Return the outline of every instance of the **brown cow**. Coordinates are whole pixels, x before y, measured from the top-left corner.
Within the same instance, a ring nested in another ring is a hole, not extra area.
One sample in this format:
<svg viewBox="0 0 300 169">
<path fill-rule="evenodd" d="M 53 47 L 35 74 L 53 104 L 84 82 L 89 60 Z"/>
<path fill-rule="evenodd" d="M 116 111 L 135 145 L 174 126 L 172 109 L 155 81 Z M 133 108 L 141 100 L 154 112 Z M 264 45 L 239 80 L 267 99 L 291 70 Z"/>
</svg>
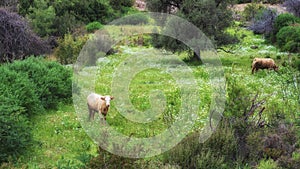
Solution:
<svg viewBox="0 0 300 169">
<path fill-rule="evenodd" d="M 278 71 L 278 67 L 275 63 L 273 59 L 269 58 L 255 58 L 252 63 L 252 74 L 260 69 L 272 69 L 276 71 Z"/>
<path fill-rule="evenodd" d="M 87 98 L 87 102 L 89 113 L 89 120 L 94 119 L 94 116 L 95 112 L 99 112 L 98 113 L 103 115 L 105 120 L 106 120 L 106 116 L 110 106 L 110 100 L 112 100 L 115 98 L 112 96 L 102 96 L 98 94 L 94 93 L 91 93 Z"/>
</svg>

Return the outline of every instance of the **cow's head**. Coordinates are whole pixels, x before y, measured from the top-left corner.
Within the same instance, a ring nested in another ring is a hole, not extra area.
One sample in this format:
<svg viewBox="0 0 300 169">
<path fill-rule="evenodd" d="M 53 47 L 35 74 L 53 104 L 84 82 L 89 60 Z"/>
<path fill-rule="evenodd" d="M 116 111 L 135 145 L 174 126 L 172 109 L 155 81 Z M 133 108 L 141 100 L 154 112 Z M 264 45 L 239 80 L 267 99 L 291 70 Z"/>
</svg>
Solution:
<svg viewBox="0 0 300 169">
<path fill-rule="evenodd" d="M 112 96 L 103 96 L 100 98 L 104 101 L 105 101 L 106 106 L 109 107 L 110 105 L 110 101 L 114 99 L 114 97 Z"/>
</svg>

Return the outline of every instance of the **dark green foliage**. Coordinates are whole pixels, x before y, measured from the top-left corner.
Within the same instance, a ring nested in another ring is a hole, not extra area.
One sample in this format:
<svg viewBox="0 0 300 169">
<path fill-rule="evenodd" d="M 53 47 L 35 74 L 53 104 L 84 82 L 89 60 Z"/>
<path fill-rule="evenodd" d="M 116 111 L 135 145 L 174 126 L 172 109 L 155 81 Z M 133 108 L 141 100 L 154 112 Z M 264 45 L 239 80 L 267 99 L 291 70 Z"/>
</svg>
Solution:
<svg viewBox="0 0 300 169">
<path fill-rule="evenodd" d="M 0 153 L 0 162 L 6 162 L 11 156 L 13 160 L 14 159 L 24 151 L 29 144 L 31 140 L 31 132 L 27 118 L 23 114 L 25 109 L 19 105 L 18 101 L 12 98 L 0 95 Z"/>
<path fill-rule="evenodd" d="M 13 70 L 26 77 L 35 85 L 34 88 L 38 97 L 40 100 L 44 108 L 54 108 L 57 106 L 58 102 L 62 101 L 66 99 L 70 99 L 72 94 L 72 88 L 71 71 L 65 68 L 59 64 L 54 62 L 48 62 L 44 60 L 39 58 L 34 58 L 32 57 L 23 61 L 17 61 L 12 64 L 8 65 L 9 69 Z"/>
<path fill-rule="evenodd" d="M 51 62 L 38 58 L 31 57 L 22 61 L 16 61 L 10 64 L 5 64 L 0 67 L 1 72 L 0 77 L 1 80 L 0 87 L 0 162 L 7 161 L 11 156 L 13 161 L 17 156 L 21 154 L 31 142 L 32 137 L 29 119 L 35 113 L 41 113 L 45 110 L 42 108 L 55 108 L 60 101 L 66 101 L 70 100 L 72 94 L 71 77 L 71 71 L 67 69 L 55 62 Z"/>
<path fill-rule="evenodd" d="M 276 33 L 279 32 L 281 28 L 286 27 L 284 26 L 289 26 L 296 23 L 300 23 L 300 18 L 297 17 L 289 13 L 286 13 L 282 14 L 278 15 L 278 16 L 275 21 L 274 25 L 275 31 L 274 29 L 274 34 L 278 34 Z"/>
<path fill-rule="evenodd" d="M 134 5 L 135 0 L 109 0 L 109 3 L 114 10 L 122 10 L 122 8 L 131 7 Z"/>
<path fill-rule="evenodd" d="M 30 6 L 34 3 L 34 0 L 19 0 L 18 10 L 20 15 L 22 15 L 24 18 L 28 13 L 29 15 L 29 10 Z"/>
<path fill-rule="evenodd" d="M 86 25 L 86 30 L 90 33 L 91 33 L 102 28 L 103 26 L 100 22 L 94 21 L 96 22 L 92 22 Z"/>
<path fill-rule="evenodd" d="M 281 30 L 277 33 L 276 37 L 278 46 L 281 50 L 290 52 L 295 53 L 299 53 L 300 51 L 300 26 L 287 26 L 280 29 Z"/>
<path fill-rule="evenodd" d="M 19 74 L 14 71 L 9 70 L 6 66 L 1 66 L 0 69 L 1 72 L 0 77 L 1 81 L 0 86 L 0 153 L 0 162 L 7 161 L 10 156 L 14 158 L 24 151 L 26 147 L 31 139 L 29 124 L 27 118 L 32 113 L 40 108 L 40 102 L 37 97 L 35 93 L 35 86 L 25 77 Z"/>
<path fill-rule="evenodd" d="M 32 8 L 29 8 L 30 13 L 26 16 L 30 19 L 31 25 L 33 29 L 39 36 L 43 37 L 53 35 L 56 31 L 56 29 L 54 27 L 55 19 L 56 15 L 55 10 L 52 6 L 48 6 L 46 1 L 42 0 L 38 0 L 40 1 L 34 1 L 34 4 L 35 8 L 31 7 Z"/>
<path fill-rule="evenodd" d="M 35 0 L 30 9 L 25 1 L 23 5 L 20 10 L 20 11 L 30 19 L 31 23 L 35 30 L 42 36 L 62 36 L 67 33 L 71 33 L 75 32 L 77 28 L 84 24 L 87 24 L 91 22 L 98 21 L 101 23 L 105 24 L 120 16 L 129 11 L 131 7 L 128 7 L 124 0 L 124 6 L 121 7 L 122 11 L 119 9 L 114 10 L 110 4 L 108 0 L 103 1 L 97 0 L 80 1 L 76 0 L 63 0 L 57 1 L 45 0 L 41 1 Z"/>
<path fill-rule="evenodd" d="M 1 66 L 0 69 L 1 72 L 0 77 L 1 81 L 0 86 L 1 96 L 6 98 L 10 98 L 12 101 L 12 105 L 17 105 L 23 110 L 23 114 L 29 115 L 41 109 L 42 108 L 41 103 L 37 94 L 35 90 L 36 86 L 25 76 L 17 72 L 7 68 L 9 66 Z M 8 105 L 5 106 L 9 106 L 9 103 Z"/>
</svg>

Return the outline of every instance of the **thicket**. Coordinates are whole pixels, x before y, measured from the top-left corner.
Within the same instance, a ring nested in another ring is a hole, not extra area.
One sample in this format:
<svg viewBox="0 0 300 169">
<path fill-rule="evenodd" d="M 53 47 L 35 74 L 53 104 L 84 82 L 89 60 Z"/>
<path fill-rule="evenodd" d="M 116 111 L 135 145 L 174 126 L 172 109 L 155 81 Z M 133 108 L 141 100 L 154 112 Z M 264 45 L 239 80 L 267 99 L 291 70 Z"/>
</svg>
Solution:
<svg viewBox="0 0 300 169">
<path fill-rule="evenodd" d="M 22 61 L 18 61 L 8 64 L 1 65 L 0 70 L 1 72 L 0 77 L 1 81 L 0 86 L 0 152 L 0 163 L 9 160 L 13 160 L 25 150 L 30 145 L 32 137 L 31 132 L 30 117 L 36 113 L 43 113 L 44 109 L 55 108 L 59 102 L 66 101 L 70 101 L 72 94 L 71 75 L 71 71 L 57 63 L 53 62 L 49 62 L 43 59 L 31 57 Z"/>
<path fill-rule="evenodd" d="M 32 32 L 27 22 L 19 15 L 0 8 L 0 62 L 11 62 L 17 59 L 24 59 L 31 55 L 38 55 L 47 53 L 49 51 L 49 47 L 45 42 Z"/>
<path fill-rule="evenodd" d="M 58 39 L 58 47 L 55 49 L 54 54 L 58 60 L 61 64 L 70 64 L 75 63 L 80 53 L 80 52 L 87 41 L 88 40 L 88 36 L 82 36 L 74 37 L 74 36 L 70 34 L 66 34 L 63 38 Z"/>
<path fill-rule="evenodd" d="M 278 46 L 281 50 L 290 52 L 295 53 L 299 53 L 300 51 L 300 24 L 297 26 L 288 26 L 284 27 L 277 33 L 276 37 Z"/>
<path fill-rule="evenodd" d="M 52 108 L 56 108 L 57 104 L 61 101 L 63 101 L 70 98 L 72 94 L 72 89 L 71 70 L 68 69 L 55 62 L 48 62 L 42 59 L 38 58 L 31 57 L 23 61 L 16 61 L 12 64 L 7 65 L 8 68 L 26 77 L 35 85 L 34 88 L 36 92 L 37 96 L 41 102 L 42 106 L 47 109 Z"/>
<path fill-rule="evenodd" d="M 236 38 L 232 37 L 231 35 L 227 34 L 225 30 L 233 24 L 232 12 L 228 7 L 232 1 L 231 0 L 225 1 L 216 0 L 212 1 L 195 1 L 191 0 L 181 1 L 176 1 L 175 5 L 172 1 L 166 1 L 164 4 L 156 0 L 147 1 L 147 6 L 151 11 L 158 12 L 174 13 L 174 14 L 183 18 L 190 22 L 200 29 L 216 46 L 220 46 L 226 44 L 231 44 L 237 42 Z M 188 50 L 187 46 L 175 39 L 165 36 L 154 35 L 153 46 L 161 46 L 164 48 L 173 52 L 179 52 Z M 179 25 L 174 21 L 167 21 L 166 25 L 163 31 L 176 32 L 180 26 L 184 27 L 184 25 Z M 199 51 L 195 50 L 197 52 L 191 52 L 193 54 L 190 59 L 200 61 Z M 187 39 L 191 39 L 195 38 L 194 35 L 189 35 L 186 32 L 186 36 L 190 36 L 192 37 L 184 37 Z M 182 30 L 186 30 L 183 27 Z"/>
<path fill-rule="evenodd" d="M 280 50 L 289 52 L 294 53 L 298 53 L 300 50 L 300 41 L 299 36 L 300 22 L 300 18 L 290 13 L 284 13 L 279 15 L 278 16 L 276 11 L 269 9 L 264 9 L 260 12 L 256 12 L 252 25 L 249 26 L 249 29 L 258 34 L 263 34 L 267 40 L 269 42 L 278 46 Z M 253 11 L 260 11 L 260 9 L 257 9 Z"/>
<path fill-rule="evenodd" d="M 68 33 L 76 32 L 77 29 L 82 26 L 92 22 L 99 22 L 102 24 L 106 24 L 115 19 L 120 17 L 129 12 L 132 11 L 133 1 L 131 0 L 114 1 L 106 0 L 89 0 L 85 1 L 71 0 L 62 0 L 58 1 L 46 0 L 24 0 L 19 3 L 19 13 L 22 15 L 27 17 L 31 22 L 30 22 L 35 31 L 42 37 L 49 36 L 59 36 L 61 37 Z"/>
<path fill-rule="evenodd" d="M 285 6 L 287 10 L 288 11 L 294 14 L 295 16 L 300 17 L 300 1 L 298 0 L 286 0 L 283 4 L 283 6 Z"/>
</svg>

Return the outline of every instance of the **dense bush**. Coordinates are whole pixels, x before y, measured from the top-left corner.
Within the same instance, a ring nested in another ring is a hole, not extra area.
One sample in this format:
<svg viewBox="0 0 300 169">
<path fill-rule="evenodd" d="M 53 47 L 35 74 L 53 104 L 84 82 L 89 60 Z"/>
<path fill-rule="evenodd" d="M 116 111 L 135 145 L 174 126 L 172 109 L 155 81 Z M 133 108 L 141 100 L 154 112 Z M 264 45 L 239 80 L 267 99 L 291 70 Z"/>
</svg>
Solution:
<svg viewBox="0 0 300 169">
<path fill-rule="evenodd" d="M 35 112 L 41 108 L 41 103 L 37 94 L 35 90 L 36 88 L 35 84 L 32 83 L 27 77 L 20 74 L 7 68 L 7 66 L 2 66 L 0 69 L 1 72 L 0 77 L 1 81 L 0 86 L 1 96 L 12 99 L 12 105 L 16 104 L 17 105 L 21 108 L 22 108 L 23 112 L 29 115 L 34 112 Z"/>
<path fill-rule="evenodd" d="M 0 69 L 1 72 L 0 77 L 1 81 L 0 86 L 0 153 L 0 163 L 8 160 L 9 156 L 13 158 L 19 155 L 26 147 L 29 143 L 31 139 L 30 129 L 27 117 L 35 111 L 37 111 L 40 106 L 40 102 L 37 97 L 35 91 L 35 87 L 27 78 L 22 75 L 10 70 L 5 66 L 1 66 Z"/>
<path fill-rule="evenodd" d="M 28 9 L 30 13 L 26 16 L 29 18 L 31 25 L 31 26 L 35 32 L 36 33 L 40 36 L 43 37 L 53 35 L 56 30 L 54 27 L 54 24 L 56 15 L 55 10 L 53 7 L 54 6 L 48 6 L 46 1 L 42 0 L 37 1 L 35 0 L 33 5 L 37 7 L 35 8 L 32 7 Z"/>
<path fill-rule="evenodd" d="M 91 33 L 102 28 L 103 26 L 100 22 L 94 21 L 96 22 L 92 22 L 86 25 L 86 30 L 90 33 Z"/>
<path fill-rule="evenodd" d="M 65 37 L 58 40 L 58 46 L 55 50 L 54 54 L 58 59 L 60 63 L 64 64 L 68 64 L 75 63 L 80 52 L 87 41 L 88 40 L 88 36 L 82 36 L 74 37 L 70 34 L 67 34 L 64 36 Z"/>
<path fill-rule="evenodd" d="M 31 134 L 29 124 L 27 118 L 21 113 L 24 113 L 24 109 L 15 99 L 1 95 L 0 96 L 0 138 L 0 163 L 8 161 L 9 158 L 15 159 L 18 155 L 24 151 L 29 144 L 31 140 Z M 12 96 L 15 97 L 17 96 Z"/>
<path fill-rule="evenodd" d="M 37 55 L 46 53 L 49 49 L 48 45 L 32 32 L 29 27 L 26 21 L 20 16 L 15 13 L 12 13 L 0 8 L 0 62 L 10 62 L 16 59 L 23 59 L 31 55 Z"/>
<path fill-rule="evenodd" d="M 298 0 L 286 0 L 283 4 L 283 6 L 287 8 L 287 12 L 288 11 L 294 14 L 295 16 L 300 17 L 300 1 Z"/>
<path fill-rule="evenodd" d="M 276 36 L 277 40 L 277 44 L 278 46 L 281 50 L 290 52 L 299 53 L 300 51 L 300 26 L 287 26 L 280 29 Z"/>
<path fill-rule="evenodd" d="M 9 159 L 13 160 L 24 151 L 29 144 L 31 144 L 31 130 L 29 122 L 30 117 L 35 113 L 39 113 L 44 111 L 44 108 L 55 108 L 58 104 L 58 102 L 70 100 L 72 94 L 71 77 L 71 71 L 55 62 L 49 62 L 43 59 L 31 57 L 21 61 L 14 61 L 13 63 L 1 65 L 0 70 L 0 77 L 1 81 L 0 86 L 0 156 L 0 162 L 8 161 Z"/>
<path fill-rule="evenodd" d="M 58 102 L 62 101 L 66 99 L 70 99 L 72 94 L 72 90 L 71 71 L 67 69 L 59 64 L 54 62 L 48 62 L 40 58 L 31 57 L 23 61 L 17 61 L 12 64 L 8 65 L 9 69 L 17 72 L 30 80 L 35 86 L 32 88 L 36 90 L 36 93 L 44 108 L 54 108 L 57 106 Z"/>
<path fill-rule="evenodd" d="M 288 13 L 286 13 L 282 14 L 278 15 L 278 16 L 275 20 L 274 26 L 275 30 L 274 34 L 277 34 L 281 28 L 286 27 L 284 26 L 289 26 L 296 23 L 300 23 L 300 18 L 297 17 L 293 15 Z"/>
<path fill-rule="evenodd" d="M 34 29 L 34 30 L 42 36 L 59 36 L 61 37 L 65 34 L 74 32 L 83 25 L 87 24 L 91 22 L 98 21 L 103 24 L 108 23 L 117 18 L 121 17 L 131 11 L 132 11 L 134 1 L 130 0 L 114 1 L 116 0 L 90 0 L 86 1 L 70 0 L 62 0 L 58 1 L 48 0 L 23 0 L 19 6 L 19 10 L 22 15 L 28 17 Z"/>
<path fill-rule="evenodd" d="M 245 8 L 243 12 L 243 15 L 246 21 L 250 21 L 255 19 L 256 18 L 258 14 L 262 13 L 262 11 L 266 10 L 266 7 L 261 4 L 257 3 L 252 3 L 248 4 Z"/>
<path fill-rule="evenodd" d="M 249 28 L 251 30 L 255 33 L 259 34 L 263 34 L 266 36 L 270 36 L 274 29 L 274 23 L 277 16 L 277 12 L 269 8 L 266 9 L 261 12 L 261 13 L 256 16 L 252 24 Z"/>
</svg>

